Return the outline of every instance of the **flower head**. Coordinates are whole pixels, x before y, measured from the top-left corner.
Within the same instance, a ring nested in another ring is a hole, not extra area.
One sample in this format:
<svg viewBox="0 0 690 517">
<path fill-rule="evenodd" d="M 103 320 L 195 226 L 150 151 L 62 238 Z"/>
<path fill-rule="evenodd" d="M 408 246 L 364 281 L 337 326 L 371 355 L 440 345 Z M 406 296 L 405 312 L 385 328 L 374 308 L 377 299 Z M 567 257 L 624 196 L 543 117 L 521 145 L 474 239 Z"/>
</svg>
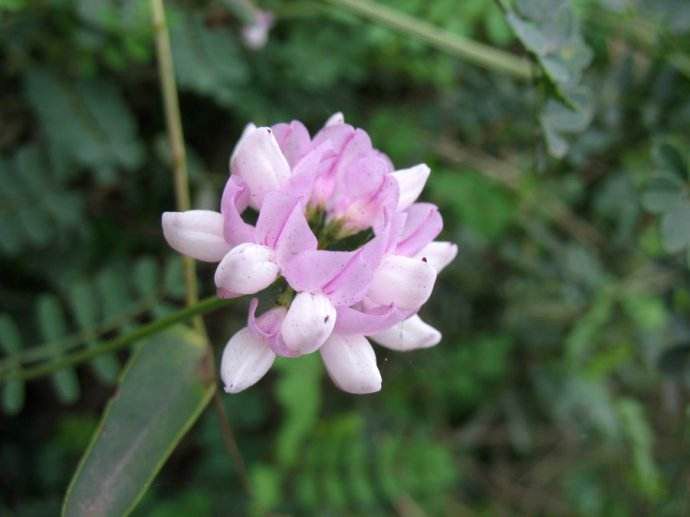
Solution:
<svg viewBox="0 0 690 517">
<path fill-rule="evenodd" d="M 431 295 L 437 275 L 458 253 L 456 244 L 435 240 L 444 225 L 436 205 L 417 202 L 431 170 L 424 164 L 396 171 L 387 155 L 374 148 L 366 132 L 347 124 L 339 112 L 312 138 L 304 125 L 297 121 L 266 127 L 247 126 L 231 157 L 229 177 L 222 196 L 219 212 L 197 210 L 162 214 L 163 233 L 169 245 L 181 253 L 200 260 L 219 263 L 214 278 L 219 296 L 228 298 L 254 294 L 277 282 L 284 287 L 276 305 L 257 317 L 258 299 L 252 300 L 246 325 L 227 342 L 221 363 L 221 375 L 227 392 L 236 393 L 256 383 L 270 368 L 276 356 L 293 357 L 319 351 L 332 381 L 344 391 L 360 394 L 381 390 L 381 379 L 371 341 L 394 350 L 405 351 L 437 345 L 442 335 L 416 314 Z M 250 208 L 259 212 L 255 225 L 245 221 L 244 212 Z"/>
</svg>

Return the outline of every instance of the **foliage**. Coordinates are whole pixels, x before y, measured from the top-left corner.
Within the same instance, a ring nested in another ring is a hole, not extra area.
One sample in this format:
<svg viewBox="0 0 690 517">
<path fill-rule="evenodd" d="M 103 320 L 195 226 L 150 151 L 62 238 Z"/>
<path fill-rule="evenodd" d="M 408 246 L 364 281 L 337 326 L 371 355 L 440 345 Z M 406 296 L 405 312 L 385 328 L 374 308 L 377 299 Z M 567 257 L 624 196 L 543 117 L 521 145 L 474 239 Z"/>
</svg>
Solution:
<svg viewBox="0 0 690 517">
<path fill-rule="evenodd" d="M 373 141 L 402 168 L 425 160 L 433 171 L 423 197 L 441 206 L 447 224 L 442 237 L 460 242 L 460 257 L 439 277 L 437 291 L 421 316 L 445 334 L 439 347 L 405 354 L 377 349 L 385 386 L 379 395 L 354 399 L 333 390 L 316 355 L 279 363 L 265 381 L 240 395 L 222 397 L 254 492 L 247 495 L 213 410 L 203 413 L 184 439 L 164 442 L 177 445 L 133 515 L 425 515 L 687 515 L 690 360 L 688 253 L 690 242 L 688 193 L 690 5 L 680 1 L 517 0 L 513 2 L 382 0 L 376 2 L 449 32 L 532 60 L 538 73 L 530 80 L 485 70 L 445 52 L 448 48 L 358 17 L 343 2 L 256 0 L 256 5 L 273 11 L 277 20 L 265 49 L 248 50 L 239 35 L 244 20 L 224 1 L 166 1 L 189 157 L 193 206 L 214 208 L 227 173 L 227 156 L 245 124 L 300 118 L 315 131 L 334 110 L 371 132 Z M 109 398 L 132 387 L 114 385 L 128 356 L 155 358 L 139 379 L 150 398 L 175 395 L 191 369 L 171 369 L 165 347 L 152 341 L 29 381 L 5 374 L 48 365 L 64 354 L 89 350 L 176 311 L 185 295 L 179 261 L 168 259 L 160 233 L 160 213 L 175 207 L 148 2 L 61 0 L 48 2 L 0 1 L 1 102 L 0 107 L 0 383 L 3 438 L 0 448 L 0 515 L 55 515 Z M 245 323 L 244 301 L 205 317 L 216 358 L 230 335 Z M 212 269 L 199 264 L 202 294 L 212 294 Z M 132 446 L 132 426 L 117 443 Z"/>
</svg>

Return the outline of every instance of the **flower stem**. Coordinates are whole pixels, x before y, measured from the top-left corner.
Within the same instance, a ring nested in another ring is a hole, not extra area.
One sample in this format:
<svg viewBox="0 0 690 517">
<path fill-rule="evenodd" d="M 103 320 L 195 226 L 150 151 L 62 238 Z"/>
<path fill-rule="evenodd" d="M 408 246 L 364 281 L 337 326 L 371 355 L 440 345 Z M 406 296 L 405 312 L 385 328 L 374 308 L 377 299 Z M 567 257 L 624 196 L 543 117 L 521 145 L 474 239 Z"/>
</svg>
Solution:
<svg viewBox="0 0 690 517">
<path fill-rule="evenodd" d="M 167 131 L 171 151 L 177 210 L 182 211 L 189 210 L 191 206 L 185 148 L 182 124 L 169 35 L 163 4 L 163 0 L 151 0 L 160 80 L 163 97 Z M 196 269 L 194 260 L 188 257 L 184 257 L 185 280 L 187 305 L 192 305 L 198 301 L 198 288 L 196 276 Z M 196 328 L 202 335 L 206 335 L 201 319 L 195 319 L 194 324 Z"/>
<path fill-rule="evenodd" d="M 169 36 L 164 11 L 163 0 L 151 0 L 158 58 L 160 80 L 163 94 L 167 128 L 173 159 L 173 170 L 175 181 L 176 204 L 179 211 L 189 210 L 191 207 L 185 148 L 179 103 Z M 214 393 L 215 409 L 221 422 L 221 429 L 228 452 L 235 462 L 239 474 L 249 495 L 251 495 L 251 488 L 245 465 L 235 440 L 229 420 L 216 389 Z M 198 286 L 194 259 L 184 256 L 186 296 L 188 308 L 198 303 Z M 193 320 L 194 327 L 202 336 L 211 355 L 214 355 L 203 320 L 199 314 Z M 244 4 L 251 6 L 248 1 Z"/>
<path fill-rule="evenodd" d="M 0 375 L 0 380 L 19 379 L 27 380 L 43 376 L 66 367 L 86 361 L 103 354 L 123 348 L 157 333 L 185 320 L 213 311 L 230 304 L 231 300 L 222 299 L 212 296 L 169 315 L 142 326 L 127 334 L 96 346 L 63 356 L 45 364 L 20 370 L 14 370 Z"/>
<path fill-rule="evenodd" d="M 395 29 L 415 36 L 446 52 L 483 67 L 511 75 L 516 78 L 526 80 L 532 79 L 534 75 L 534 68 L 529 60 L 455 34 L 371 0 L 324 0 L 329 3 L 349 10 L 369 19 L 383 24 Z"/>
</svg>

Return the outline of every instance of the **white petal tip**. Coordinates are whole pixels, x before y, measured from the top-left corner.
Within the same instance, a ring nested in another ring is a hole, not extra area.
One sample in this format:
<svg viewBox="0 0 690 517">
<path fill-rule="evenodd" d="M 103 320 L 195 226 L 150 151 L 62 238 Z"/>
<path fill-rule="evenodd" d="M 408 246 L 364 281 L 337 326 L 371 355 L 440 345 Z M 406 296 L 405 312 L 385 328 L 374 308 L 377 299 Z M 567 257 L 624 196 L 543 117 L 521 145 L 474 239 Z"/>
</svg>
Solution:
<svg viewBox="0 0 690 517">
<path fill-rule="evenodd" d="M 236 333 L 229 341 L 225 347 L 221 360 L 221 378 L 224 384 L 225 393 L 237 393 L 257 383 L 269 370 L 275 358 L 275 354 L 261 338 L 253 334 L 249 329 L 245 327 Z"/>
<path fill-rule="evenodd" d="M 278 276 L 280 271 L 279 266 L 275 263 L 273 251 L 265 246 L 252 243 L 243 243 L 233 248 L 223 259 L 216 270 L 214 279 L 217 288 L 227 292 L 243 295 L 257 293 L 272 284 Z"/>
<path fill-rule="evenodd" d="M 346 392 L 354 394 L 367 394 L 376 392 L 381 390 L 382 382 L 381 376 L 376 363 L 376 357 L 372 347 L 366 338 L 360 335 L 344 335 L 333 334 L 321 348 L 320 352 L 329 375 L 337 387 Z"/>
<path fill-rule="evenodd" d="M 391 174 L 398 184 L 399 192 L 398 210 L 404 210 L 413 204 L 420 195 L 424 188 L 430 174 L 430 168 L 425 164 L 420 164 L 410 168 L 397 171 Z"/>
<path fill-rule="evenodd" d="M 292 302 L 286 316 L 281 325 L 281 335 L 286 346 L 289 350 L 297 355 L 301 355 L 313 352 L 322 346 L 332 333 L 336 320 L 336 309 L 325 295 L 300 292 Z"/>
<path fill-rule="evenodd" d="M 370 336 L 375 342 L 387 348 L 398 351 L 408 351 L 425 348 L 429 348 L 436 345 L 441 341 L 442 335 L 438 330 L 424 322 L 418 315 L 414 315 L 409 318 L 397 324 L 386 330 Z"/>
<path fill-rule="evenodd" d="M 430 264 L 436 271 L 438 273 L 454 260 L 458 252 L 458 246 L 454 243 L 443 241 L 434 241 L 425 246 L 415 257 L 423 260 Z"/>
<path fill-rule="evenodd" d="M 183 212 L 163 212 L 161 219 L 164 238 L 171 247 L 180 253 L 202 261 L 211 262 L 220 261 L 230 249 L 230 245 L 225 240 L 223 234 L 224 223 L 223 216 L 217 212 L 206 210 L 190 210 Z"/>
</svg>

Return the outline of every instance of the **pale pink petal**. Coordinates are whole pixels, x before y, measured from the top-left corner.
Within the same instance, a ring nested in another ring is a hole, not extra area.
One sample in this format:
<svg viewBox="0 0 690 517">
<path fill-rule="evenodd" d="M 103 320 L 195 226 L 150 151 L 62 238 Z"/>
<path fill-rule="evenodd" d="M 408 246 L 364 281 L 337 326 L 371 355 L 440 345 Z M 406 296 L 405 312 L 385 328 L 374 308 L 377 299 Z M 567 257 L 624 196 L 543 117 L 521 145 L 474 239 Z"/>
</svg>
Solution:
<svg viewBox="0 0 690 517">
<path fill-rule="evenodd" d="M 430 173 L 429 167 L 425 164 L 420 164 L 413 167 L 396 171 L 391 174 L 398 184 L 400 195 L 397 210 L 404 210 L 413 204 L 417 199 L 423 190 Z"/>
<path fill-rule="evenodd" d="M 231 245 L 223 237 L 223 217 L 220 213 L 206 210 L 191 210 L 184 212 L 165 212 L 162 216 L 162 224 L 164 237 L 170 246 L 178 252 L 201 261 L 214 262 L 220 261 L 230 249 Z"/>
<path fill-rule="evenodd" d="M 241 179 L 231 176 L 226 183 L 223 193 L 221 203 L 221 210 L 224 220 L 224 234 L 225 240 L 234 246 L 246 242 L 252 242 L 254 239 L 254 234 L 255 230 L 253 226 L 248 224 L 242 219 L 241 214 L 246 208 L 249 200 L 249 192 Z"/>
<path fill-rule="evenodd" d="M 311 145 L 311 141 L 309 133 L 305 126 L 300 121 L 293 121 L 289 123 L 280 123 L 272 126 L 273 133 L 281 149 L 289 164 L 292 168 L 309 152 Z"/>
<path fill-rule="evenodd" d="M 232 249 L 223 259 L 216 270 L 215 277 L 215 285 L 232 293 L 247 294 L 254 294 L 271 285 L 277 278 L 279 274 L 279 268 L 275 261 L 274 251 L 265 246 L 252 243 L 243 243 Z"/>
<path fill-rule="evenodd" d="M 440 233 L 443 228 L 443 221 L 438 209 L 435 205 L 428 203 L 415 203 L 406 211 L 407 217 L 404 228 L 396 247 L 396 253 L 400 255 L 413 256 L 436 237 Z"/>
<path fill-rule="evenodd" d="M 366 310 L 364 308 L 346 307 L 338 307 L 336 325 L 334 331 L 340 334 L 360 334 L 367 335 L 379 332 L 385 330 L 409 317 L 411 311 L 399 309 L 392 305 L 387 306 L 379 306 Z"/>
<path fill-rule="evenodd" d="M 231 162 L 231 174 L 240 176 L 248 188 L 250 205 L 259 210 L 267 193 L 278 189 L 288 181 L 291 173 L 290 167 L 277 142 L 271 129 L 266 127 L 260 127 L 247 134 L 241 141 Z"/>
<path fill-rule="evenodd" d="M 392 304 L 402 309 L 415 309 L 421 307 L 430 297 L 436 278 L 436 272 L 429 264 L 419 259 L 395 255 L 387 255 L 373 276 L 367 295 L 375 304 L 386 305 Z"/>
<path fill-rule="evenodd" d="M 294 298 L 286 315 L 281 327 L 281 336 L 287 348 L 299 355 L 310 353 L 318 349 L 332 333 L 336 320 L 336 309 L 324 294 L 301 292 Z"/>
<path fill-rule="evenodd" d="M 257 222 L 256 233 L 256 241 L 274 249 L 276 253 L 275 258 L 277 264 L 282 266 L 300 253 L 311 250 L 317 250 L 317 241 L 306 220 L 304 208 L 302 200 L 285 194 L 279 191 L 269 193 L 266 197 Z"/>
<path fill-rule="evenodd" d="M 307 222 L 302 205 L 298 203 L 289 216 L 275 245 L 276 259 L 277 263 L 282 267 L 286 265 L 293 259 L 301 253 L 308 251 L 313 251 L 317 249 L 318 242 Z"/>
<path fill-rule="evenodd" d="M 456 257 L 458 250 L 457 244 L 445 241 L 433 241 L 428 244 L 413 257 L 423 260 L 426 260 L 436 271 L 438 273 L 448 265 Z"/>
<path fill-rule="evenodd" d="M 360 301 L 365 295 L 373 278 L 374 274 L 384 256 L 388 235 L 380 234 L 352 254 L 350 259 L 345 266 L 330 280 L 322 287 L 322 291 L 329 296 L 335 306 L 350 306 Z"/>
<path fill-rule="evenodd" d="M 301 253 L 283 267 L 282 273 L 292 288 L 298 291 L 305 291 L 312 292 L 319 291 L 321 287 L 345 269 L 355 253 L 353 252 L 330 251 L 324 250 L 315 250 Z"/>
<path fill-rule="evenodd" d="M 324 162 L 324 157 L 328 156 L 332 151 L 332 145 L 328 140 L 311 150 L 299 160 L 293 169 L 292 175 L 283 191 L 294 196 L 303 198 L 308 201 L 312 193 L 317 176 L 321 173 Z"/>
<path fill-rule="evenodd" d="M 257 318 L 256 313 L 258 306 L 258 299 L 254 298 L 250 303 L 248 318 L 248 328 L 255 334 L 261 337 L 273 351 L 276 355 L 286 357 L 294 357 L 299 355 L 287 347 L 283 341 L 280 333 L 280 329 L 287 312 L 284 307 L 278 306 L 266 312 Z"/>
<path fill-rule="evenodd" d="M 223 352 L 221 362 L 221 377 L 225 386 L 225 391 L 229 393 L 237 393 L 251 386 L 257 382 L 267 373 L 274 361 L 275 355 L 265 341 L 245 327 L 239 331 L 229 340 Z"/>
<path fill-rule="evenodd" d="M 237 150 L 243 142 L 247 135 L 251 133 L 256 129 L 256 124 L 249 122 L 245 127 L 231 154 L 230 159 L 228 163 L 228 168 L 230 165 L 237 152 Z"/>
<path fill-rule="evenodd" d="M 392 326 L 385 330 L 369 336 L 372 340 L 381 345 L 388 348 L 399 351 L 407 351 L 422 348 L 426 348 L 431 347 L 439 343 L 441 339 L 441 333 L 437 330 L 423 321 L 419 316 L 415 314 L 409 318 Z"/>
<path fill-rule="evenodd" d="M 335 384 L 344 391 L 355 394 L 366 394 L 380 391 L 382 382 L 381 376 L 377 366 L 375 353 L 372 347 L 365 337 L 359 335 L 345 336 L 333 334 L 321 348 L 320 352 L 329 375 Z"/>
</svg>

